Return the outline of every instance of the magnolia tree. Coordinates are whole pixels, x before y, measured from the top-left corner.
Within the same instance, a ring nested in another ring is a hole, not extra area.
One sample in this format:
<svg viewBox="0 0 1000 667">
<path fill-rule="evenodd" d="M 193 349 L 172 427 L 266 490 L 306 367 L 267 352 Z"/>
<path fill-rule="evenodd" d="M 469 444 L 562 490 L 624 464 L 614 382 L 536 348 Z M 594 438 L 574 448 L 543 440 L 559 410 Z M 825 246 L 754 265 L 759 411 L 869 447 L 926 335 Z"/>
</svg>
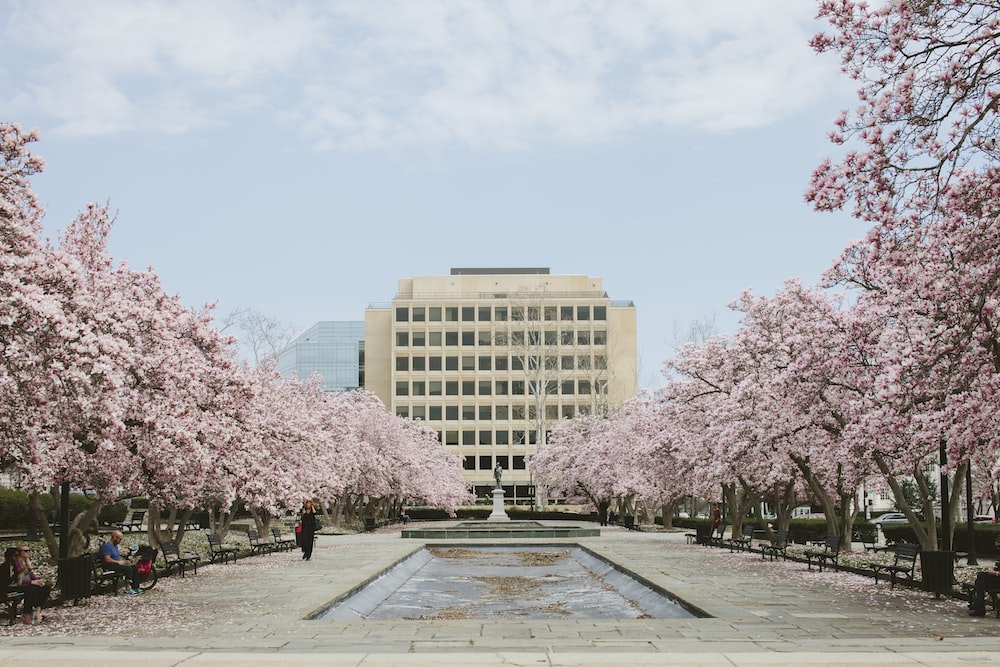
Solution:
<svg viewBox="0 0 1000 667">
<path fill-rule="evenodd" d="M 839 162 L 826 161 L 816 170 L 807 197 L 820 210 L 841 208 L 853 201 L 854 216 L 873 225 L 863 241 L 851 247 L 829 276 L 831 281 L 860 287 L 859 309 L 887 320 L 880 341 L 876 401 L 862 423 L 870 436 L 895 445 L 878 464 L 885 474 L 912 471 L 920 483 L 920 470 L 939 459 L 958 493 L 968 459 L 996 460 L 994 410 L 1000 358 L 996 328 L 997 286 L 998 97 L 1000 93 L 1000 63 L 995 55 L 1000 44 L 1000 10 L 995 3 L 965 1 L 916 3 L 897 0 L 870 9 L 864 2 L 820 2 L 820 14 L 834 29 L 813 39 L 816 50 L 839 52 L 846 73 L 861 83 L 859 108 L 841 115 L 831 139 L 850 148 Z M 934 530 L 921 539 L 925 547 L 935 546 Z M 904 500 L 895 486 L 898 504 Z"/>
</svg>

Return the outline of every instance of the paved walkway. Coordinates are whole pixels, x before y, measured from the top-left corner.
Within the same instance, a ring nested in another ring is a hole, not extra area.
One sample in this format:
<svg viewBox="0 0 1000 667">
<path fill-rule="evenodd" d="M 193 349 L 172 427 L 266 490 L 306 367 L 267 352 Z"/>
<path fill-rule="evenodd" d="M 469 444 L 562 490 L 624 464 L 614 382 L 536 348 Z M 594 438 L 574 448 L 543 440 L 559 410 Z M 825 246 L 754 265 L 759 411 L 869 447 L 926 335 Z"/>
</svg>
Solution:
<svg viewBox="0 0 1000 667">
<path fill-rule="evenodd" d="M 762 665 L 1000 665 L 1000 619 L 967 617 L 963 603 L 908 589 L 890 591 L 888 584 L 846 573 L 809 572 L 801 562 L 763 562 L 760 556 L 686 544 L 682 533 L 638 533 L 610 527 L 599 537 L 574 540 L 710 614 L 711 618 L 676 620 L 583 620 L 309 621 L 303 619 L 424 544 L 421 540 L 400 538 L 398 530 L 352 536 L 321 536 L 312 561 L 303 563 L 296 553 L 272 554 L 199 569 L 199 574 L 164 579 L 151 591 L 139 597 L 97 597 L 77 607 L 57 608 L 38 626 L 0 626 L 0 664 L 82 665 L 124 660 L 144 665 L 246 665 L 317 664 L 373 667 L 392 665 L 522 665 L 526 666 L 653 665 L 757 666 Z"/>
</svg>

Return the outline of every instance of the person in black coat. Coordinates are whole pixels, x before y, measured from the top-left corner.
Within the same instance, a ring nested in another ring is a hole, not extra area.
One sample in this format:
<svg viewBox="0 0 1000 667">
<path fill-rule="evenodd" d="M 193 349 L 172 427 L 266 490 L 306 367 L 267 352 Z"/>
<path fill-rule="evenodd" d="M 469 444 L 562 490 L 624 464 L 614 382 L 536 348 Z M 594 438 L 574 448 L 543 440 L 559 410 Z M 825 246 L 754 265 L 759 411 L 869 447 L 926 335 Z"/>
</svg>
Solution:
<svg viewBox="0 0 1000 667">
<path fill-rule="evenodd" d="M 300 537 L 300 544 L 302 551 L 302 559 L 307 560 L 311 559 L 317 527 L 317 521 L 315 505 L 312 500 L 307 500 L 301 514 L 300 519 L 301 530 Z"/>
</svg>

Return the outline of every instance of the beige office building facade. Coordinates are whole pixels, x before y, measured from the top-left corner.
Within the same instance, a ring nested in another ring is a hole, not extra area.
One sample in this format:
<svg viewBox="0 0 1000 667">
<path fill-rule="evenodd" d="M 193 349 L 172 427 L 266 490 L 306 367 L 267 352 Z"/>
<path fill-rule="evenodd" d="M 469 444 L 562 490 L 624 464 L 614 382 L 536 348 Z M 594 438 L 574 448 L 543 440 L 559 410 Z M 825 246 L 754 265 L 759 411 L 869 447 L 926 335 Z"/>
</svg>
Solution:
<svg viewBox="0 0 1000 667">
<path fill-rule="evenodd" d="M 438 432 L 442 445 L 463 459 L 466 477 L 479 497 L 487 497 L 494 483 L 493 470 L 497 462 L 504 468 L 503 482 L 508 502 L 531 503 L 535 491 L 525 457 L 543 442 L 553 423 L 560 419 L 614 410 L 637 393 L 636 311 L 633 302 L 611 300 L 603 288 L 603 279 L 584 275 L 551 275 L 548 268 L 455 268 L 447 275 L 399 279 L 396 297 L 389 303 L 373 304 L 365 311 L 365 387 L 377 394 L 394 415 L 424 420 Z"/>
</svg>

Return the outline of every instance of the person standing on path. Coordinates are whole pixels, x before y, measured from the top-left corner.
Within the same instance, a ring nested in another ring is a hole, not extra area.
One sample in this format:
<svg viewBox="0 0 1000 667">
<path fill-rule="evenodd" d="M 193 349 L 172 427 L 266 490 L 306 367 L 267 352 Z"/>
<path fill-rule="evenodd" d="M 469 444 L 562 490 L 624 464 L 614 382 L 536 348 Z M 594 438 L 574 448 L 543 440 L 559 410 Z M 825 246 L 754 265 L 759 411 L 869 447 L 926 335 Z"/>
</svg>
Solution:
<svg viewBox="0 0 1000 667">
<path fill-rule="evenodd" d="M 302 559 L 307 561 L 311 559 L 317 527 L 317 522 L 315 506 L 313 500 L 307 500 L 300 516 Z"/>
</svg>

